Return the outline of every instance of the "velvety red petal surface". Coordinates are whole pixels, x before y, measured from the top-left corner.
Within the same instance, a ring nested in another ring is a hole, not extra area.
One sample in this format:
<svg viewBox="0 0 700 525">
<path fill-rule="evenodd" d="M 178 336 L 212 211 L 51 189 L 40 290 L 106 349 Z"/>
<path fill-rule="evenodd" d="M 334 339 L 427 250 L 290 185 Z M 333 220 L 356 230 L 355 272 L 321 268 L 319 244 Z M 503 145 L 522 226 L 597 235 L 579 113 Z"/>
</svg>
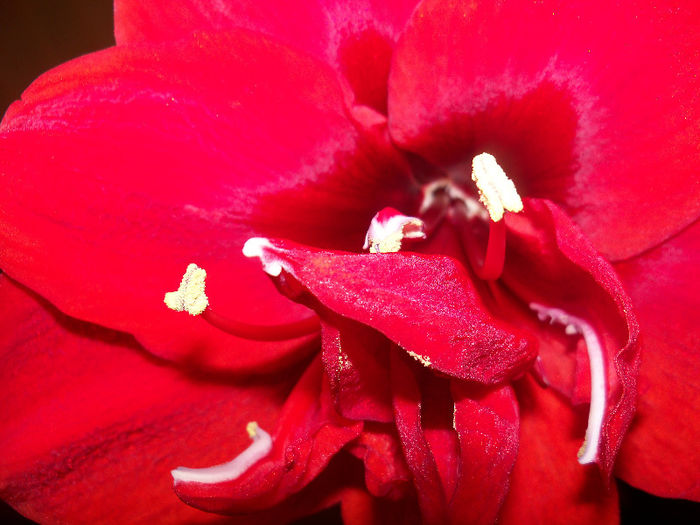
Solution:
<svg viewBox="0 0 700 525">
<path fill-rule="evenodd" d="M 365 485 L 368 492 L 376 497 L 398 500 L 408 492 L 410 498 L 414 496 L 409 486 L 412 482 L 411 474 L 403 456 L 400 442 L 396 429 L 393 425 L 368 422 L 364 424 L 362 434 L 350 445 L 349 450 L 357 457 L 363 460 L 365 472 Z"/>
<path fill-rule="evenodd" d="M 549 198 L 560 204 L 606 256 L 615 259 L 632 256 L 664 240 L 694 220 L 700 212 L 700 181 L 696 176 L 700 163 L 700 127 L 700 92 L 699 85 L 700 9 L 697 3 L 681 0 L 614 2 L 605 3 L 515 0 L 500 2 L 451 2 L 426 0 L 420 3 L 397 45 L 389 79 L 389 126 L 396 143 L 442 166 L 454 166 L 485 150 L 495 155 L 523 195 Z"/>
<path fill-rule="evenodd" d="M 577 461 L 576 456 L 586 419 L 585 411 L 576 413 L 551 389 L 543 389 L 527 376 L 517 384 L 516 388 L 520 409 L 520 440 L 518 456 L 512 473 L 509 491 L 502 510 L 499 523 L 508 524 L 524 524 L 561 523 L 587 525 L 592 523 L 615 524 L 619 522 L 618 501 L 614 482 L 608 492 L 598 470 L 591 466 L 582 466 Z"/>
<path fill-rule="evenodd" d="M 520 334 L 486 312 L 464 267 L 453 258 L 406 253 L 356 254 L 320 250 L 281 240 L 271 240 L 271 246 L 263 248 L 262 258 L 279 264 L 313 294 L 313 300 L 306 300 L 311 306 L 317 301 L 336 313 L 372 327 L 396 343 L 425 366 L 453 376 L 485 383 L 501 382 L 526 368 L 532 357 L 528 341 Z"/>
<path fill-rule="evenodd" d="M 9 275 L 36 290 L 70 315 L 132 333 L 155 354 L 212 368 L 261 371 L 309 342 L 253 343 L 218 332 L 199 319 L 168 311 L 162 303 L 164 293 L 176 288 L 187 264 L 194 261 L 208 270 L 207 292 L 214 308 L 223 315 L 263 325 L 297 318 L 308 313 L 277 293 L 255 263 L 239 253 L 244 241 L 253 234 L 280 235 L 319 246 L 360 247 L 371 216 L 388 201 L 410 201 L 413 188 L 404 168 L 378 136 L 362 136 L 346 118 L 343 97 L 333 72 L 319 63 L 242 31 L 225 35 L 199 35 L 193 42 L 134 49 L 112 49 L 70 62 L 39 78 L 7 113 L 0 129 L 0 182 L 5 190 L 0 197 L 0 265 Z"/>
<path fill-rule="evenodd" d="M 427 525 L 440 525 L 448 522 L 447 505 L 446 497 L 435 458 L 424 433 L 421 421 L 421 393 L 413 371 L 407 362 L 407 357 L 394 348 L 390 355 L 390 372 L 392 389 L 394 397 L 394 407 L 395 421 L 407 464 L 413 476 L 413 482 L 416 488 L 418 501 L 423 521 Z"/>
<path fill-rule="evenodd" d="M 236 27 L 254 29 L 325 61 L 342 73 L 353 93 L 355 103 L 369 106 L 386 113 L 386 85 L 394 43 L 418 0 L 305 0 L 290 2 L 282 0 L 209 2 L 193 0 L 180 1 L 175 5 L 169 2 L 141 2 L 137 0 L 116 0 L 115 5 L 115 33 L 118 44 L 152 41 L 165 41 L 188 37 L 195 31 L 226 31 Z"/>
<path fill-rule="evenodd" d="M 508 226 L 507 258 L 502 281 L 524 302 L 523 308 L 533 302 L 561 309 L 584 320 L 593 327 L 604 354 L 607 395 L 598 462 L 606 473 L 612 473 L 615 458 L 635 410 L 640 353 L 638 337 L 639 329 L 632 304 L 612 266 L 598 254 L 581 232 L 557 206 L 548 201 L 525 198 L 525 210 L 518 214 L 512 214 L 506 219 Z M 570 348 L 570 356 L 556 354 L 557 350 L 566 352 L 564 345 L 549 346 L 552 341 L 546 334 L 542 342 L 544 350 L 539 356 L 546 380 L 548 370 L 560 371 L 563 361 L 573 359 L 572 401 L 587 402 L 590 398 L 590 377 L 587 351 L 580 336 L 578 347 Z M 541 322 L 539 331 L 547 332 L 556 328 Z M 559 331 L 564 332 L 564 326 L 558 325 Z"/>
<path fill-rule="evenodd" d="M 173 492 L 170 470 L 180 464 L 214 464 L 229 460 L 249 444 L 244 425 L 254 419 L 267 429 L 274 426 L 287 391 L 297 375 L 269 377 L 269 383 L 242 382 L 234 383 L 224 377 L 200 376 L 152 358 L 129 336 L 71 319 L 6 277 L 0 275 L 0 352 L 3 365 L 0 369 L 2 417 L 0 421 L 0 496 L 28 517 L 41 523 L 200 523 L 219 522 L 222 517 L 202 513 L 183 504 Z"/>
<path fill-rule="evenodd" d="M 388 423 L 393 421 L 391 390 L 387 380 L 387 374 L 389 363 L 389 351 L 391 343 L 386 337 L 365 325 L 342 317 L 336 314 L 325 313 L 324 318 L 328 319 L 323 323 L 322 356 L 324 367 L 330 384 L 330 388 L 338 413 L 353 420 L 374 421 Z"/>
<path fill-rule="evenodd" d="M 700 291 L 697 277 L 698 259 L 700 252 L 700 223 L 696 222 L 677 236 L 652 251 L 615 266 L 637 309 L 642 331 L 642 358 L 639 382 L 639 399 L 636 417 L 624 442 L 615 473 L 626 481 L 646 491 L 666 497 L 700 500 L 700 453 L 697 446 L 700 426 L 697 410 L 700 399 L 700 337 L 697 313 L 700 309 Z"/>
<path fill-rule="evenodd" d="M 519 419 L 517 402 L 513 390 L 509 387 L 491 391 L 482 392 L 458 381 L 452 381 L 452 390 L 454 397 L 454 426 L 459 437 L 460 457 L 459 482 L 450 503 L 451 522 L 455 524 L 487 524 L 494 523 L 508 490 L 510 475 L 518 453 L 518 435 Z"/>
<path fill-rule="evenodd" d="M 182 499 L 189 504 L 207 511 L 225 514 L 240 514 L 269 508 L 281 503 L 288 497 L 299 492 L 315 478 L 328 464 L 331 459 L 345 444 L 359 435 L 363 424 L 345 420 L 337 415 L 332 407 L 323 374 L 320 358 L 316 358 L 304 373 L 287 400 L 277 422 L 267 430 L 272 436 L 272 448 L 270 452 L 237 478 L 233 480 L 207 484 L 190 481 L 175 481 L 175 490 Z"/>
</svg>

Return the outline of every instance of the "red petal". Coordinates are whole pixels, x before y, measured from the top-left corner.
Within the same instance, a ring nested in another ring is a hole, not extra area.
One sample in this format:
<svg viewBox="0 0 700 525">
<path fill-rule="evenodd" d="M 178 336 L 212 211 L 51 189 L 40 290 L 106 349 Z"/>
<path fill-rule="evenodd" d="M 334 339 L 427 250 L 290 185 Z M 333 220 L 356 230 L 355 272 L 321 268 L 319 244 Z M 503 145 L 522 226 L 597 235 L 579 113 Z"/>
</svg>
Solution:
<svg viewBox="0 0 700 525">
<path fill-rule="evenodd" d="M 164 293 L 176 287 L 187 264 L 194 261 L 209 271 L 208 292 L 214 309 L 239 320 L 263 324 L 287 321 L 309 314 L 277 293 L 255 264 L 239 254 L 244 240 L 255 234 L 279 234 L 321 246 L 360 247 L 372 213 L 398 195 L 411 199 L 410 180 L 383 145 L 361 135 L 346 118 L 343 97 L 332 72 L 320 64 L 246 33 L 239 32 L 223 36 L 200 36 L 195 44 L 172 44 L 140 49 L 113 49 L 68 63 L 39 79 L 7 113 L 0 134 L 0 181 L 5 189 L 0 196 L 0 265 L 8 274 L 36 290 L 70 315 L 131 333 L 156 354 L 212 367 L 243 370 L 265 367 L 297 350 L 304 340 L 274 344 L 252 343 L 223 334 L 196 319 L 167 311 L 162 302 Z"/>
<path fill-rule="evenodd" d="M 423 432 L 421 421 L 421 394 L 413 372 L 405 361 L 406 357 L 396 350 L 391 352 L 391 382 L 394 395 L 394 410 L 396 426 L 400 437 L 407 464 L 413 475 L 413 479 L 417 492 L 419 504 L 424 523 L 428 525 L 447 523 L 447 504 L 443 488 L 435 459 Z"/>
<path fill-rule="evenodd" d="M 388 523 L 396 525 L 421 525 L 421 517 L 414 498 L 397 502 L 372 497 L 366 491 L 361 490 L 347 491 L 344 495 L 341 506 L 343 525 L 384 525 Z"/>
<path fill-rule="evenodd" d="M 411 474 L 403 458 L 399 439 L 393 426 L 374 423 L 365 423 L 362 433 L 358 439 L 353 442 L 349 449 L 354 455 L 363 460 L 365 472 L 365 484 L 369 492 L 376 497 L 398 500 L 408 492 L 412 479 Z"/>
<path fill-rule="evenodd" d="M 610 473 L 623 438 L 634 413 L 637 390 L 636 385 L 639 366 L 638 326 L 631 302 L 611 265 L 601 258 L 583 235 L 559 208 L 547 201 L 525 199 L 525 212 L 507 217 L 508 235 L 507 257 L 503 280 L 525 303 L 538 303 L 561 309 L 586 321 L 594 330 L 604 352 L 605 380 L 607 391 L 605 412 L 597 461 L 606 473 Z M 558 361 L 567 359 L 551 350 L 540 355 L 546 378 L 550 359 L 554 361 L 554 370 L 561 366 Z M 589 384 L 587 356 L 581 355 L 584 366 L 579 366 L 577 382 Z M 550 330 L 545 323 L 540 323 L 540 331 Z M 543 339 L 543 347 L 552 341 L 546 335 Z M 580 353 L 584 354 L 584 346 L 580 345 Z"/>
<path fill-rule="evenodd" d="M 272 440 L 272 450 L 235 479 L 210 483 L 175 480 L 175 490 L 179 497 L 189 504 L 207 511 L 228 514 L 238 514 L 272 507 L 305 487 L 325 468 L 333 456 L 348 442 L 360 434 L 362 424 L 349 422 L 337 416 L 332 407 L 322 374 L 320 359 L 316 359 L 309 367 L 297 384 L 287 400 L 281 413 Z"/>
<path fill-rule="evenodd" d="M 637 309 L 643 336 L 637 415 L 623 444 L 616 471 L 625 481 L 659 496 L 700 500 L 700 486 L 697 479 L 700 468 L 700 455 L 697 444 L 700 439 L 700 420 L 697 415 L 697 408 L 700 404 L 700 335 L 698 330 L 697 313 L 700 309 L 700 291 L 697 278 L 698 258 L 700 251 L 700 223 L 696 223 L 663 245 L 634 259 L 615 265 Z"/>
<path fill-rule="evenodd" d="M 503 381 L 527 367 L 531 358 L 529 345 L 521 335 L 486 313 L 464 268 L 456 260 L 446 257 L 405 253 L 355 254 L 317 250 L 287 241 L 268 241 L 264 239 L 255 239 L 249 242 L 262 250 L 261 256 L 264 264 L 278 265 L 285 270 L 278 282 L 285 280 L 288 272 L 314 295 L 309 304 L 319 301 L 327 308 L 343 316 L 365 324 L 381 332 L 426 366 L 453 376 L 485 383 L 495 383 Z"/>
<path fill-rule="evenodd" d="M 486 524 L 494 523 L 508 490 L 510 474 L 516 459 L 518 448 L 518 408 L 514 393 L 509 386 L 497 390 L 481 392 L 463 383 L 452 381 L 452 390 L 454 398 L 454 425 L 459 437 L 460 457 L 460 472 L 458 484 L 450 505 L 450 512 L 453 523 Z"/>
<path fill-rule="evenodd" d="M 513 1 L 468 3 L 427 0 L 419 5 L 396 47 L 389 82 L 389 119 L 391 134 L 398 144 L 446 167 L 469 159 L 485 150 L 495 155 L 523 194 L 552 199 L 564 207 L 599 249 L 612 258 L 627 257 L 650 248 L 681 229 L 700 215 L 700 185 L 694 182 L 700 165 L 700 127 L 700 92 L 698 81 L 700 34 L 700 11 L 697 4 L 678 0 L 619 2 L 602 7 L 597 2 Z"/>
<path fill-rule="evenodd" d="M 343 73 L 355 95 L 355 103 L 367 105 L 386 113 L 386 84 L 394 42 L 418 0 L 302 0 L 291 3 L 283 0 L 275 0 L 263 2 L 249 0 L 214 4 L 189 0 L 179 2 L 176 6 L 163 2 L 143 2 L 136 0 L 116 0 L 115 5 L 115 34 L 119 44 L 148 41 L 162 41 L 186 38 L 198 31 L 227 31 L 237 27 L 254 29 L 327 62 Z"/>
<path fill-rule="evenodd" d="M 286 392 L 296 375 L 269 377 L 266 383 L 193 375 L 188 371 L 153 359 L 128 336 L 69 318 L 7 278 L 0 275 L 0 364 L 0 403 L 4 414 L 0 421 L 0 495 L 26 516 L 43 523 L 104 523 L 205 522 L 216 521 L 215 517 L 196 511 L 180 502 L 172 491 L 171 469 L 181 462 L 218 463 L 246 446 L 245 423 L 254 419 L 264 427 L 273 427 Z"/>
<path fill-rule="evenodd" d="M 585 425 L 585 414 L 576 415 L 551 389 L 542 389 L 527 377 L 516 386 L 520 408 L 520 440 L 518 456 L 511 477 L 510 488 L 498 523 L 523 525 L 549 523 L 560 523 L 588 525 L 592 523 L 615 524 L 619 521 L 617 496 L 614 484 L 606 491 L 604 482 L 595 468 L 578 465 L 576 453 L 580 445 L 580 435 Z"/>
<path fill-rule="evenodd" d="M 388 423 L 393 421 L 390 386 L 386 380 L 389 362 L 389 350 L 391 343 L 388 339 L 367 326 L 331 313 L 325 313 L 323 327 L 323 362 L 336 408 L 340 414 L 349 419 L 375 421 Z"/>
</svg>

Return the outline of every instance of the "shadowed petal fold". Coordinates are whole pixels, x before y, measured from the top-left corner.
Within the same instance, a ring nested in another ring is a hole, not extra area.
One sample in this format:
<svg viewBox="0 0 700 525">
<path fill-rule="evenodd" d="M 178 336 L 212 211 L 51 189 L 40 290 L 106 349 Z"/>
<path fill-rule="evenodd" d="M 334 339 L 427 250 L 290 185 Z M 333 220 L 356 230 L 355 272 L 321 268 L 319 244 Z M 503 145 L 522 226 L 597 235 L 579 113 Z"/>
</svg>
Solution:
<svg viewBox="0 0 700 525">
<path fill-rule="evenodd" d="M 451 388 L 454 399 L 454 426 L 459 438 L 460 464 L 458 482 L 455 492 L 450 502 L 450 515 L 453 524 L 485 524 L 494 523 L 508 491 L 510 476 L 518 451 L 518 441 L 519 419 L 517 402 L 513 390 L 509 387 L 491 391 L 482 391 L 457 381 L 452 381 Z"/>
</svg>

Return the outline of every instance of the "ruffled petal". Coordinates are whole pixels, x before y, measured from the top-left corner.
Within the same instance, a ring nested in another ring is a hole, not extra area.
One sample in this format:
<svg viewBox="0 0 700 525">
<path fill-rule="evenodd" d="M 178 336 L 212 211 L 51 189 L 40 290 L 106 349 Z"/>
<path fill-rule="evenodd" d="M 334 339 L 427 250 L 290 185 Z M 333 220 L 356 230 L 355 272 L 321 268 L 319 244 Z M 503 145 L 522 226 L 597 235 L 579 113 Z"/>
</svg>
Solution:
<svg viewBox="0 0 700 525">
<path fill-rule="evenodd" d="M 390 353 L 390 369 L 391 383 L 394 396 L 394 405 L 395 421 L 407 464 L 413 476 L 413 482 L 416 488 L 419 505 L 423 521 L 427 525 L 437 525 L 447 523 L 447 501 L 435 458 L 423 431 L 421 420 L 421 393 L 413 371 L 397 349 Z"/>
<path fill-rule="evenodd" d="M 700 8 L 694 3 L 681 0 L 618 2 L 602 6 L 598 3 L 518 0 L 499 2 L 451 2 L 424 0 L 416 9 L 397 45 L 389 79 L 389 121 L 391 134 L 398 144 L 442 166 L 453 167 L 484 151 L 494 154 L 523 195 L 547 198 L 559 203 L 608 258 L 629 257 L 655 245 L 693 221 L 700 215 L 699 152 L 700 88 L 698 81 L 700 34 Z"/>
<path fill-rule="evenodd" d="M 303 489 L 327 466 L 333 456 L 347 443 L 359 435 L 363 424 L 348 421 L 338 416 L 333 408 L 323 375 L 320 359 L 315 359 L 299 381 L 287 400 L 281 413 L 271 440 L 271 448 L 243 471 L 228 472 L 224 467 L 217 472 L 212 472 L 207 464 L 201 469 L 179 469 L 173 472 L 175 493 L 187 503 L 203 510 L 224 514 L 238 514 L 266 509 L 280 503 Z M 212 473 L 208 480 L 202 475 Z"/>
<path fill-rule="evenodd" d="M 367 326 L 332 313 L 324 313 L 322 345 L 322 358 L 336 408 L 340 414 L 349 419 L 389 423 L 393 421 L 393 416 L 390 386 L 386 380 L 389 361 L 389 351 L 391 343 L 386 337 Z"/>
<path fill-rule="evenodd" d="M 0 129 L 0 182 L 5 190 L 0 198 L 0 267 L 73 316 L 135 334 L 141 343 L 158 355 L 219 369 L 254 370 L 288 358 L 309 342 L 309 338 L 273 344 L 255 343 L 222 334 L 200 320 L 165 310 L 163 294 L 175 288 L 187 264 L 194 261 L 209 272 L 208 293 L 213 309 L 247 323 L 270 324 L 294 320 L 309 313 L 278 294 L 253 262 L 244 259 L 239 249 L 250 235 L 274 233 L 321 246 L 359 247 L 373 213 L 388 201 L 412 199 L 410 177 L 385 143 L 359 133 L 346 117 L 342 94 L 330 68 L 242 31 L 225 35 L 200 35 L 193 42 L 132 49 L 115 48 L 68 63 L 38 79 L 8 111 Z"/>
<path fill-rule="evenodd" d="M 142 42 L 156 42 L 186 38 L 198 31 L 226 31 L 239 27 L 256 30 L 325 61 L 342 73 L 354 95 L 354 103 L 366 105 L 386 114 L 386 85 L 394 43 L 418 0 L 336 0 L 332 1 L 302 0 L 291 3 L 283 0 L 220 2 L 213 3 L 188 0 L 179 2 L 175 5 L 165 2 L 141 2 L 137 0 L 116 0 L 115 5 L 115 33 L 118 44 Z"/>
<path fill-rule="evenodd" d="M 508 490 L 510 476 L 518 451 L 518 433 L 519 423 L 518 408 L 514 393 L 509 386 L 493 391 L 480 391 L 463 383 L 452 381 L 452 390 L 454 401 L 454 426 L 459 438 L 460 464 L 458 483 L 450 504 L 450 512 L 452 523 L 477 524 L 494 524 Z"/>
<path fill-rule="evenodd" d="M 574 457 L 580 444 L 580 434 L 585 424 L 585 414 L 577 414 L 550 389 L 542 389 L 531 378 L 525 377 L 516 387 L 520 409 L 520 440 L 518 456 L 511 477 L 510 487 L 498 523 L 523 525 L 549 523 L 561 523 L 586 525 L 591 523 L 614 524 L 619 522 L 618 500 L 614 483 L 608 490 L 596 469 L 579 465 Z"/>
<path fill-rule="evenodd" d="M 218 462 L 246 445 L 245 424 L 253 419 L 269 429 L 274 425 L 286 394 L 298 373 L 269 377 L 267 382 L 244 381 L 232 382 L 224 376 L 200 376 L 152 358 L 129 336 L 70 318 L 5 276 L 0 274 L 0 383 L 4 386 L 0 392 L 3 416 L 0 420 L 0 496 L 26 516 L 41 523 L 140 523 L 169 522 L 210 523 L 220 521 L 220 517 L 202 513 L 183 504 L 173 493 L 169 471 L 181 462 Z"/>
<path fill-rule="evenodd" d="M 573 360 L 574 381 L 559 390 L 570 394 L 574 402 L 591 402 L 591 415 L 599 408 L 600 421 L 589 423 L 589 429 L 600 428 L 599 447 L 593 455 L 605 473 L 610 474 L 618 451 L 635 410 L 639 364 L 639 328 L 631 302 L 613 268 L 595 250 L 579 230 L 558 207 L 548 201 L 525 199 L 525 211 L 507 216 L 508 234 L 506 262 L 502 280 L 520 301 L 536 309 L 542 319 L 536 332 L 545 334 L 541 339 L 543 350 L 539 356 L 545 381 L 550 368 L 559 373 L 564 359 Z M 550 329 L 569 334 L 574 345 L 569 357 L 555 353 L 567 351 L 566 347 L 546 334 Z M 564 324 L 547 326 L 547 317 Z M 602 383 L 595 390 L 590 386 L 593 379 Z M 595 447 L 596 443 L 586 443 L 588 448 Z M 593 368 L 589 363 L 589 356 L 594 359 Z M 597 371 L 593 377 L 590 370 Z"/>
<path fill-rule="evenodd" d="M 659 496 L 700 500 L 700 486 L 698 479 L 700 460 L 697 444 L 700 437 L 700 421 L 697 416 L 697 408 L 700 403 L 700 335 L 696 316 L 700 308 L 700 291 L 697 278 L 698 258 L 700 251 L 700 223 L 696 222 L 682 233 L 655 249 L 629 261 L 617 264 L 616 268 L 636 307 L 642 329 L 642 358 L 639 382 L 639 399 L 636 417 L 624 442 L 615 474 L 631 484 Z"/>
<path fill-rule="evenodd" d="M 365 472 L 365 485 L 369 493 L 378 498 L 384 498 L 395 501 L 400 499 L 408 494 L 409 498 L 415 496 L 410 489 L 412 477 L 404 459 L 398 435 L 393 425 L 374 423 L 364 423 L 362 434 L 349 447 L 349 451 L 357 457 L 363 460 Z"/>
<path fill-rule="evenodd" d="M 245 250 L 249 255 L 260 257 L 265 271 L 272 275 L 281 291 L 313 307 L 319 302 L 334 312 L 378 330 L 426 367 L 456 377 L 486 383 L 499 383 L 524 370 L 531 362 L 531 347 L 523 336 L 486 312 L 464 267 L 452 258 L 408 253 L 354 254 L 321 250 L 286 241 L 258 238 L 247 241 Z M 299 282 L 312 296 L 299 290 Z"/>
</svg>

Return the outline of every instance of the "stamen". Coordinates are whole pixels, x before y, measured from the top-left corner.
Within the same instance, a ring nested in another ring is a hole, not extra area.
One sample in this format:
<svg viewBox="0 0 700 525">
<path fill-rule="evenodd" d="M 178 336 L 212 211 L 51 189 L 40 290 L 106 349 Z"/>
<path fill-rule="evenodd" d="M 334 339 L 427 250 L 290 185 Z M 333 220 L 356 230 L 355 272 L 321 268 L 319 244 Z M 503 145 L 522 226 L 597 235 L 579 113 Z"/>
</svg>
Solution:
<svg viewBox="0 0 700 525">
<path fill-rule="evenodd" d="M 578 460 L 580 464 L 587 464 L 596 461 L 600 444 L 601 433 L 606 407 L 606 382 L 603 349 L 599 339 L 594 329 L 589 323 L 582 319 L 569 314 L 560 309 L 547 307 L 536 303 L 530 303 L 530 308 L 537 312 L 538 318 L 542 321 L 556 322 L 565 325 L 565 331 L 568 335 L 579 334 L 583 337 L 586 346 L 590 364 L 591 386 L 591 396 L 588 421 L 584 442 L 578 453 Z"/>
<path fill-rule="evenodd" d="M 208 307 L 208 299 L 205 293 L 205 287 L 206 271 L 195 264 L 191 262 L 188 266 L 177 291 L 166 293 L 164 299 L 165 304 L 171 309 L 177 311 L 186 311 L 191 315 L 199 315 Z"/>
<path fill-rule="evenodd" d="M 211 484 L 235 480 L 243 474 L 258 461 L 269 454 L 272 447 L 272 439 L 268 433 L 258 426 L 257 422 L 249 422 L 246 429 L 253 442 L 241 453 L 229 462 L 205 468 L 198 469 L 183 467 L 179 467 L 171 471 L 175 485 L 179 482 L 193 482 Z"/>
<path fill-rule="evenodd" d="M 165 294 L 164 301 L 168 307 L 176 311 L 186 311 L 192 315 L 197 316 L 216 328 L 234 336 L 245 339 L 260 341 L 278 341 L 294 339 L 317 334 L 321 329 L 320 322 L 317 316 L 313 314 L 297 321 L 272 325 L 257 325 L 230 319 L 214 311 L 209 304 L 208 299 L 204 292 L 205 286 L 206 271 L 195 264 L 190 264 L 183 278 L 179 289 L 175 292 L 169 292 Z M 281 265 L 278 272 L 281 273 Z"/>
<path fill-rule="evenodd" d="M 480 200 L 488 211 L 492 221 L 497 222 L 501 220 L 505 211 L 520 212 L 523 208 L 522 201 L 512 181 L 507 176 L 504 171 L 493 156 L 487 153 L 482 153 L 474 157 L 472 164 L 472 180 L 476 183 L 479 193 Z"/>
<path fill-rule="evenodd" d="M 387 207 L 378 212 L 372 219 L 366 235 L 363 248 L 371 253 L 385 253 L 398 252 L 401 248 L 403 239 L 426 239 L 425 226 L 422 220 L 415 217 L 406 216 L 394 209 Z"/>
</svg>

